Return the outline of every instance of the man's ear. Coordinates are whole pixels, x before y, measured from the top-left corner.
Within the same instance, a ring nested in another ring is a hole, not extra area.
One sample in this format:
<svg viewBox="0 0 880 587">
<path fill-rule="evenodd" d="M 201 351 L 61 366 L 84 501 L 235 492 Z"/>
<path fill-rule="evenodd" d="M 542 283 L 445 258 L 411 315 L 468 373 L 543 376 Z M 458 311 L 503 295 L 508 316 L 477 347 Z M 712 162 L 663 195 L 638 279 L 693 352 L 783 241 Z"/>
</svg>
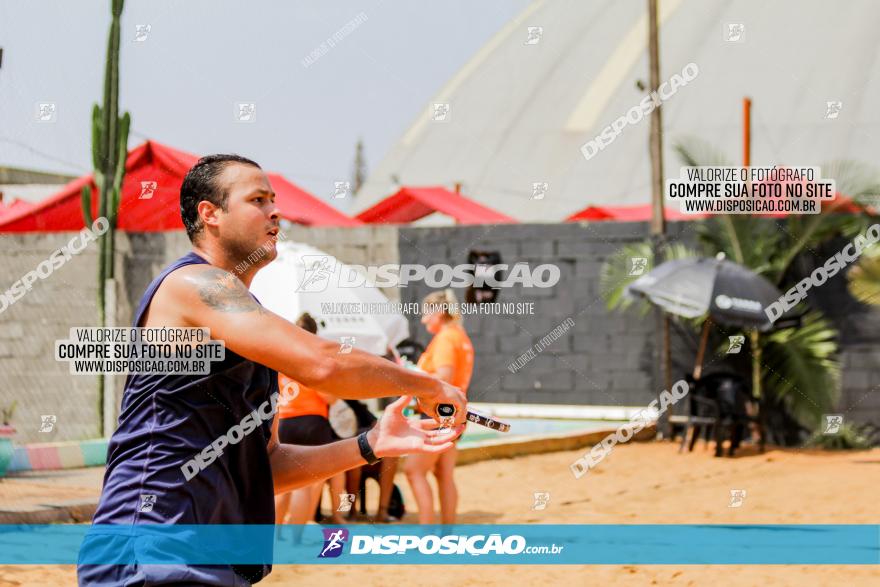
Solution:
<svg viewBox="0 0 880 587">
<path fill-rule="evenodd" d="M 215 227 L 218 225 L 220 212 L 222 211 L 220 207 L 215 205 L 211 202 L 206 200 L 201 200 L 197 206 L 197 211 L 203 226 L 208 226 Z"/>
</svg>

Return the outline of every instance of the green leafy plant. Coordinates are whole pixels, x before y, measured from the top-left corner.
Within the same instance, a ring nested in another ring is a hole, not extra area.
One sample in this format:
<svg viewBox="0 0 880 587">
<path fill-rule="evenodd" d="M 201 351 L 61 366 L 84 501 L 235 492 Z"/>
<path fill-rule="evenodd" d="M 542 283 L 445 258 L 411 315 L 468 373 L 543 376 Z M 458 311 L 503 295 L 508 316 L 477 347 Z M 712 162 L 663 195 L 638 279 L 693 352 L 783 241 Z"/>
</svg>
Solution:
<svg viewBox="0 0 880 587">
<path fill-rule="evenodd" d="M 820 448 L 828 450 L 868 450 L 880 442 L 876 428 L 869 425 L 857 425 L 845 423 L 836 434 L 824 434 L 819 430 L 807 441 L 806 446 L 814 448 Z"/>
<path fill-rule="evenodd" d="M 762 378 L 767 390 L 771 390 L 775 398 L 783 403 L 794 418 L 808 429 L 815 430 L 821 423 L 822 415 L 831 412 L 839 397 L 841 368 L 838 356 L 837 332 L 819 311 L 811 311 L 804 316 L 800 327 L 777 330 L 764 337 L 763 348 Z"/>
<path fill-rule="evenodd" d="M 9 426 L 16 410 L 18 401 L 14 400 L 7 406 L 0 407 L 0 420 L 4 426 Z"/>
<path fill-rule="evenodd" d="M 857 264 L 851 268 L 847 275 L 849 292 L 857 299 L 863 303 L 873 305 L 880 305 L 880 246 L 874 245 L 864 250 Z"/>
<path fill-rule="evenodd" d="M 628 297 L 625 293 L 625 288 L 641 276 L 631 275 L 630 266 L 632 258 L 643 258 L 647 259 L 646 273 L 657 265 L 652 247 L 649 242 L 634 242 L 626 245 L 610 256 L 602 266 L 600 270 L 600 289 L 609 309 L 616 310 L 625 310 L 633 306 L 643 315 L 648 313 L 651 305 L 640 298 L 636 299 Z M 664 260 L 672 260 L 700 256 L 700 251 L 679 243 L 672 243 L 664 246 L 661 251 Z"/>
<path fill-rule="evenodd" d="M 784 292 L 793 284 L 785 282 L 794 261 L 802 252 L 814 249 L 836 236 L 852 237 L 865 230 L 869 223 L 867 215 L 835 214 L 845 200 L 840 198 L 817 215 L 790 215 L 785 221 L 774 224 L 759 216 L 739 215 L 718 215 L 698 224 L 699 248 L 691 248 L 681 245 L 668 245 L 663 253 L 664 260 L 693 256 L 713 256 L 722 251 L 728 258 L 766 277 Z M 817 310 L 804 315 L 802 326 L 759 336 L 755 333 L 745 333 L 752 343 L 752 360 L 755 379 L 775 403 L 782 403 L 795 419 L 809 429 L 815 429 L 823 413 L 830 411 L 840 393 L 840 365 L 837 359 L 837 332 Z M 654 266 L 650 244 L 646 242 L 628 245 L 610 257 L 602 267 L 600 281 L 609 309 L 625 310 L 635 303 L 624 295 L 624 288 L 639 276 L 627 276 L 627 262 L 630 257 L 645 257 Z M 835 178 L 838 191 L 847 195 L 858 206 L 866 196 L 880 193 L 880 174 L 870 166 L 853 161 L 835 161 L 821 166 L 823 177 Z M 674 148 L 685 166 L 728 166 L 733 165 L 721 152 L 702 140 L 691 137 L 676 141 Z M 877 265 L 863 271 L 873 279 L 872 290 L 864 295 L 870 296 L 880 291 L 880 258 Z M 649 308 L 647 302 L 639 301 L 636 306 L 644 314 Z"/>
</svg>

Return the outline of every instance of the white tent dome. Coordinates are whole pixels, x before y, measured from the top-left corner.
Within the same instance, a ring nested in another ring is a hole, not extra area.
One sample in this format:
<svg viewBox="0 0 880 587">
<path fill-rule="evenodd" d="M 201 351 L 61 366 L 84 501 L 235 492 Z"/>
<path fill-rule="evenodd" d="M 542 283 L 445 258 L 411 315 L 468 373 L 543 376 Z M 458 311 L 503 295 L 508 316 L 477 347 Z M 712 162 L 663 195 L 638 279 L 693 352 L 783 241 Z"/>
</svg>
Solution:
<svg viewBox="0 0 880 587">
<path fill-rule="evenodd" d="M 535 2 L 491 39 L 436 95 L 373 172 L 354 203 L 360 211 L 397 190 L 395 185 L 451 185 L 462 182 L 462 194 L 524 221 L 556 221 L 589 205 L 634 205 L 650 202 L 649 119 L 626 126 L 613 143 L 588 161 L 579 148 L 644 98 L 646 92 L 637 88 L 637 81 L 648 82 L 646 3 L 642 1 L 541 1 Z M 880 20 L 880 3 L 867 0 L 837 3 L 814 0 L 759 2 L 744 0 L 661 0 L 660 5 L 661 80 L 667 80 L 690 62 L 697 64 L 700 74 L 663 104 L 666 178 L 677 176 L 681 162 L 672 150 L 673 140 L 692 135 L 718 148 L 735 166 L 742 163 L 742 97 L 752 96 L 752 164 L 814 166 L 835 159 L 851 158 L 873 163 L 880 148 L 880 115 L 874 106 L 880 91 L 880 50 L 875 27 Z M 430 114 L 435 103 L 450 104 L 446 121 L 434 122 Z M 729 24 L 743 24 L 740 40 L 727 40 Z M 838 117 L 826 117 L 827 102 L 842 102 Z M 533 200 L 533 184 L 548 183 L 545 197 Z M 539 42 L 528 45 L 529 27 L 541 27 Z"/>
</svg>

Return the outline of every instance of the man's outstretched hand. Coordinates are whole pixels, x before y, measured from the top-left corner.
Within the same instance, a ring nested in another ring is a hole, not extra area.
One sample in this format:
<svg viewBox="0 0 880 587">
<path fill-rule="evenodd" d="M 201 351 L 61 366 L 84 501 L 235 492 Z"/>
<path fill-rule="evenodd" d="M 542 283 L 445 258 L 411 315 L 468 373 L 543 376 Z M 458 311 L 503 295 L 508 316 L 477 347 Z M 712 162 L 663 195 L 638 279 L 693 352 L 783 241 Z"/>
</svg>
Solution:
<svg viewBox="0 0 880 587">
<path fill-rule="evenodd" d="M 366 435 L 376 457 L 391 457 L 417 453 L 440 453 L 454 446 L 452 441 L 463 432 L 465 425 L 460 424 L 446 432 L 438 432 L 438 424 L 435 420 L 419 419 L 407 419 L 402 412 L 412 399 L 408 396 L 404 396 L 387 406 L 377 425 Z"/>
</svg>

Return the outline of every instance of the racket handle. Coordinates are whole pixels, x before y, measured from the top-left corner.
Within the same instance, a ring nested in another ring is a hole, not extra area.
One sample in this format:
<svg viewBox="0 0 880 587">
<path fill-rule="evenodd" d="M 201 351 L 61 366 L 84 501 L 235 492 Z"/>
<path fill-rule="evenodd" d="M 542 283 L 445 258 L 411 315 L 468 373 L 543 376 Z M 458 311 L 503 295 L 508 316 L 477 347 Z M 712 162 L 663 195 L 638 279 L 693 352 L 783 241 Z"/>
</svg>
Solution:
<svg viewBox="0 0 880 587">
<path fill-rule="evenodd" d="M 455 413 L 455 406 L 451 404 L 438 404 L 436 409 L 439 417 L 443 418 L 454 417 Z"/>
</svg>

